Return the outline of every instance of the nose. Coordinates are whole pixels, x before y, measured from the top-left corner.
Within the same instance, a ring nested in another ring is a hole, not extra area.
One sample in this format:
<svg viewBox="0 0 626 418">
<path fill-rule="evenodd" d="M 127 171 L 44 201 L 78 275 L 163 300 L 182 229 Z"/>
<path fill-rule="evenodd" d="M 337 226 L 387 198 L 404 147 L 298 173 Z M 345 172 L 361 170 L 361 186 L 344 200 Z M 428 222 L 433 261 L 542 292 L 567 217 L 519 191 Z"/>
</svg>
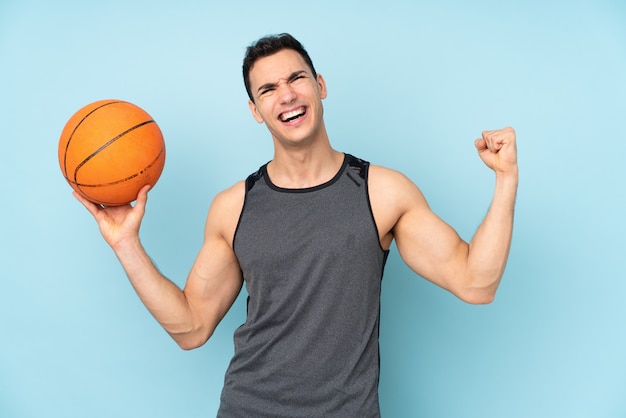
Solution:
<svg viewBox="0 0 626 418">
<path fill-rule="evenodd" d="M 296 94 L 293 88 L 289 82 L 280 82 L 277 87 L 278 92 L 281 103 L 290 103 L 294 101 L 296 97 Z"/>
</svg>

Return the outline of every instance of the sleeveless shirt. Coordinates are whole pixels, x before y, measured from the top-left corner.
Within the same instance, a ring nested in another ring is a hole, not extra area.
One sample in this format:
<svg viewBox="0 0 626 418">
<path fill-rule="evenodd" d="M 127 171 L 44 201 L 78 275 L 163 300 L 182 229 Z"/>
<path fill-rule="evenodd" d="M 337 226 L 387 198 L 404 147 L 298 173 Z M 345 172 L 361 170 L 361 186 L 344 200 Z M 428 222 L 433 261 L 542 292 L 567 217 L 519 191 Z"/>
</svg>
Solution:
<svg viewBox="0 0 626 418">
<path fill-rule="evenodd" d="M 379 345 L 380 291 L 383 272 L 388 252 L 381 247 L 369 200 L 367 181 L 369 163 L 346 154 L 340 170 L 330 181 L 315 187 L 300 189 L 284 189 L 273 184 L 267 175 L 267 163 L 247 178 L 244 204 L 235 233 L 233 247 L 240 264 L 248 294 L 246 321 L 234 333 L 235 352 L 226 373 L 218 417 L 378 417 Z"/>
</svg>

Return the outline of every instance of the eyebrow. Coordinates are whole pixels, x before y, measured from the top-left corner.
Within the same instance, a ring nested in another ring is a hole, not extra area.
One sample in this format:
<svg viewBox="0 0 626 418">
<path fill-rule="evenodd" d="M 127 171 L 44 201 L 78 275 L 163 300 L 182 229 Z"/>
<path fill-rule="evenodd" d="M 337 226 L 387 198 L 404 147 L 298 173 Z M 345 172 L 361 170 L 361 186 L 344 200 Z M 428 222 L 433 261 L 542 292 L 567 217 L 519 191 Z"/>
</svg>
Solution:
<svg viewBox="0 0 626 418">
<path fill-rule="evenodd" d="M 257 89 L 257 93 L 259 93 L 267 89 L 273 88 L 277 86 L 278 82 L 274 83 L 266 83 L 262 85 Z M 286 79 L 287 81 L 291 81 L 298 76 L 302 74 L 306 74 L 306 70 L 301 70 L 291 73 Z M 279 81 L 281 80 L 280 78 Z"/>
</svg>

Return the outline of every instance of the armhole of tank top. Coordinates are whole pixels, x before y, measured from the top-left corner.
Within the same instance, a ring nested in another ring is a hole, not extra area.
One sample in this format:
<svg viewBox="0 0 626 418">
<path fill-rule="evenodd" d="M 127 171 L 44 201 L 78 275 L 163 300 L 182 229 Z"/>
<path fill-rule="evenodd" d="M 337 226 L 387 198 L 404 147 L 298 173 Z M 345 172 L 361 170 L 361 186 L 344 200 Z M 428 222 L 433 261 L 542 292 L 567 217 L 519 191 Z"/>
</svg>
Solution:
<svg viewBox="0 0 626 418">
<path fill-rule="evenodd" d="M 248 196 L 249 192 L 262 175 L 261 168 L 260 169 L 246 178 L 245 183 L 244 200 L 233 235 L 232 244 L 232 249 L 235 253 L 235 247 L 236 243 L 237 235 L 248 200 Z"/>
<path fill-rule="evenodd" d="M 382 246 L 381 242 L 381 238 L 378 233 L 378 227 L 374 215 L 371 203 L 369 188 L 369 175 L 370 163 L 364 163 L 364 177 L 365 175 L 364 182 L 365 186 L 366 198 L 371 220 L 378 245 L 380 249 L 386 257 L 389 251 L 390 250 L 385 250 Z"/>
<path fill-rule="evenodd" d="M 246 206 L 248 191 L 247 187 L 245 191 L 244 202 L 241 211 L 239 215 L 238 220 L 233 234 L 232 245 L 232 249 L 234 253 L 236 251 L 235 250 L 237 235 L 244 211 L 244 210 Z"/>
</svg>

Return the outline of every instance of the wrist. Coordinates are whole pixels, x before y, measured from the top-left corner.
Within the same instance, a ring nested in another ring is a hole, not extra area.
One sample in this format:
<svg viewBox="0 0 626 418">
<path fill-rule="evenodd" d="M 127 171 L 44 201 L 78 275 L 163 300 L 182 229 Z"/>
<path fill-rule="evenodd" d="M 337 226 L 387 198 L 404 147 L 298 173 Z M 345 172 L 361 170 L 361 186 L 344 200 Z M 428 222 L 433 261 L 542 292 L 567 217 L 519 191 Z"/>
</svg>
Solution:
<svg viewBox="0 0 626 418">
<path fill-rule="evenodd" d="M 495 171 L 496 177 L 496 182 L 499 183 L 513 185 L 517 186 L 519 179 L 518 167 L 512 169 L 507 171 Z"/>
<path fill-rule="evenodd" d="M 114 243 L 110 244 L 114 252 L 118 254 L 130 251 L 133 252 L 137 250 L 142 248 L 142 244 L 138 235 L 130 235 L 119 240 Z"/>
</svg>

